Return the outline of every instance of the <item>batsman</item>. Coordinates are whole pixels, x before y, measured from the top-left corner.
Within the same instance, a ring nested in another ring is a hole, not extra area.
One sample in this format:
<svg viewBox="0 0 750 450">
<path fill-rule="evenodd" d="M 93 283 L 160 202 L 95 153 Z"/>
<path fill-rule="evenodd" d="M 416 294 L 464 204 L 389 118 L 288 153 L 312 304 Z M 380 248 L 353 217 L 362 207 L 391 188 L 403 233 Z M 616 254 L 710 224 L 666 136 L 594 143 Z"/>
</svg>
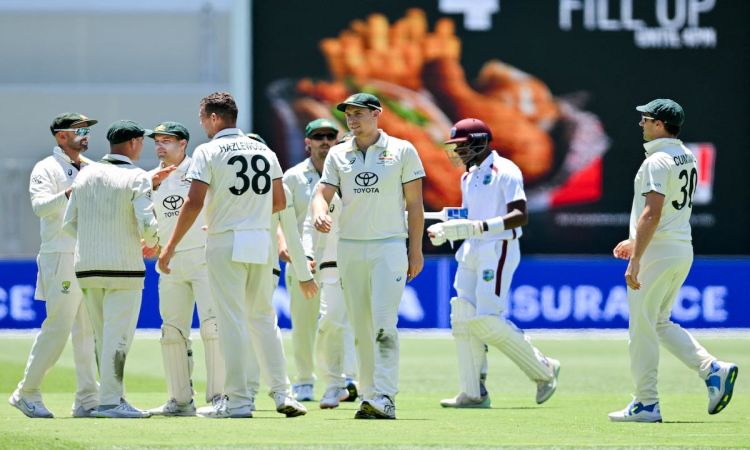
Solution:
<svg viewBox="0 0 750 450">
<path fill-rule="evenodd" d="M 479 119 L 468 118 L 457 122 L 451 130 L 447 151 L 450 159 L 457 165 L 465 164 L 467 171 L 461 178 L 462 208 L 467 208 L 468 218 L 450 220 L 430 226 L 427 231 L 432 243 L 437 246 L 449 241 L 465 240 L 456 253 L 458 265 L 454 283 L 456 294 L 451 300 L 451 327 L 457 349 L 460 393 L 453 398 L 440 401 L 443 407 L 462 408 L 490 408 L 490 399 L 480 380 L 480 372 L 486 363 L 485 344 L 498 348 L 514 362 L 537 386 L 536 401 L 539 405 L 548 400 L 556 390 L 560 363 L 543 355 L 522 331 L 504 317 L 507 306 L 509 289 L 513 275 L 520 262 L 519 238 L 528 219 L 522 174 L 516 165 L 490 148 L 493 132 Z"/>
</svg>

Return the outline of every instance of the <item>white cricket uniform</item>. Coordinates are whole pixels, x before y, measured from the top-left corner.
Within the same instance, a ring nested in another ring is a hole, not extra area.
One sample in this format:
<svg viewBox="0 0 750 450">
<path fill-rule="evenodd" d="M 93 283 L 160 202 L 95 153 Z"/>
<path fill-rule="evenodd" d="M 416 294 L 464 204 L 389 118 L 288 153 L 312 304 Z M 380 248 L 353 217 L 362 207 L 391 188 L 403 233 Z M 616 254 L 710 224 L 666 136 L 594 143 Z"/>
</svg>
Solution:
<svg viewBox="0 0 750 450">
<path fill-rule="evenodd" d="M 189 402 L 193 395 L 191 377 L 193 362 L 190 334 L 194 309 L 197 304 L 201 336 L 203 343 L 207 378 L 205 398 L 209 402 L 214 396 L 222 394 L 225 374 L 224 361 L 219 345 L 214 301 L 209 286 L 205 254 L 206 232 L 200 228 L 205 224 L 205 217 L 202 211 L 197 219 L 181 240 L 170 263 L 171 273 L 160 273 L 158 286 L 160 314 L 163 322 L 161 341 L 169 396 L 182 404 Z M 186 156 L 152 194 L 154 210 L 159 226 L 159 241 L 166 243 L 172 234 L 191 183 L 184 178 L 192 160 Z M 162 167 L 161 165 L 150 172 L 151 176 Z"/>
<path fill-rule="evenodd" d="M 193 154 L 193 160 L 186 177 L 194 182 L 202 182 L 209 185 L 206 200 L 206 218 L 208 229 L 206 256 L 209 273 L 209 283 L 216 305 L 220 342 L 226 365 L 225 392 L 229 397 L 228 408 L 235 408 L 253 405 L 255 394 L 248 381 L 257 376 L 248 362 L 251 356 L 247 345 L 257 333 L 274 334 L 275 312 L 270 305 L 270 298 L 261 298 L 262 294 L 270 292 L 273 281 L 272 274 L 268 269 L 271 254 L 272 186 L 273 180 L 282 178 L 282 173 L 276 155 L 266 146 L 245 136 L 239 128 L 228 128 L 217 133 L 211 141 L 198 147 Z M 255 320 L 251 313 L 262 315 L 264 320 Z"/>
<path fill-rule="evenodd" d="M 539 351 L 533 347 L 524 334 L 505 318 L 509 290 L 514 273 L 520 262 L 520 248 L 518 239 L 523 234 L 520 227 L 482 235 L 465 240 L 455 255 L 458 265 L 454 285 L 458 297 L 451 299 L 452 311 L 452 330 L 456 341 L 461 390 L 475 398 L 479 397 L 479 373 L 485 362 L 484 343 L 496 346 L 520 367 L 532 381 L 546 381 L 552 378 L 552 371 Z M 468 220 L 484 220 L 506 216 L 508 203 L 526 200 L 521 171 L 513 162 L 500 156 L 494 150 L 477 166 L 473 166 L 461 178 L 462 207 L 468 208 Z"/>
<path fill-rule="evenodd" d="M 299 384 L 314 384 L 315 380 L 314 351 L 316 338 L 318 318 L 320 307 L 320 291 L 313 299 L 305 299 L 299 287 L 298 280 L 293 270 L 288 265 L 285 275 L 287 291 L 290 295 L 290 307 L 292 327 L 292 340 L 293 354 L 297 371 L 295 382 Z M 285 172 L 283 179 L 284 184 L 290 193 L 299 234 L 302 235 L 302 225 L 305 219 L 314 189 L 320 179 L 320 175 L 313 165 L 311 160 L 308 158 Z"/>
<path fill-rule="evenodd" d="M 288 376 L 286 359 L 281 332 L 278 326 L 276 311 L 272 304 L 273 292 L 277 288 L 280 275 L 279 258 L 272 257 L 266 269 L 273 275 L 273 283 L 265 286 L 270 290 L 259 293 L 259 301 L 256 301 L 250 313 L 252 341 L 250 362 L 251 372 L 250 387 L 253 392 L 259 392 L 259 374 L 269 387 L 271 393 L 280 392 L 289 393 L 290 382 Z M 271 229 L 271 254 L 275 255 L 278 248 L 278 240 L 275 231 L 280 225 L 288 245 L 291 262 L 287 270 L 294 270 L 297 279 L 310 280 L 314 277 L 308 268 L 297 227 L 291 195 L 285 185 L 286 208 L 272 215 Z"/>
<path fill-rule="evenodd" d="M 354 379 L 356 372 L 356 357 L 354 347 L 354 339 L 346 312 L 346 307 L 337 262 L 337 253 L 340 215 L 342 204 L 340 196 L 335 194 L 329 206 L 329 214 L 334 225 L 329 233 L 320 233 L 312 226 L 312 212 L 310 207 L 304 222 L 302 239 L 306 254 L 318 262 L 318 277 L 320 284 L 320 316 L 318 322 L 318 339 L 316 353 L 318 368 L 328 388 L 346 388 L 346 378 Z"/>
<path fill-rule="evenodd" d="M 696 371 L 703 380 L 708 375 L 713 357 L 685 330 L 670 320 L 671 309 L 678 293 L 688 274 L 693 258 L 691 231 L 689 220 L 692 209 L 692 198 L 698 178 L 695 156 L 678 139 L 662 138 L 645 143 L 646 158 L 639 169 L 634 181 L 634 194 L 630 223 L 630 239 L 635 239 L 637 223 L 645 207 L 645 195 L 653 191 L 665 196 L 660 220 L 651 241 L 641 259 L 638 278 L 641 283 L 639 291 L 628 288 L 629 320 L 629 347 L 631 362 L 631 371 L 635 386 L 634 401 L 649 404 L 658 401 L 657 376 L 660 343 L 686 365 Z"/>
<path fill-rule="evenodd" d="M 405 214 L 404 184 L 425 177 L 425 172 L 415 148 L 407 141 L 392 137 L 381 130 L 379 139 L 364 152 L 357 150 L 355 140 L 339 144 L 330 149 L 325 164 L 321 182 L 337 187 L 342 199 L 337 260 L 348 313 L 354 330 L 362 396 L 366 400 L 377 394 L 394 397 L 398 390 L 399 344 L 397 328 L 398 308 L 407 277 L 408 263 L 405 241 L 408 235 Z"/>
<path fill-rule="evenodd" d="M 76 178 L 63 222 L 65 231 L 77 237 L 74 264 L 76 275 L 82 289 L 95 334 L 101 381 L 99 405 L 119 405 L 124 395 L 123 375 L 126 357 L 132 343 L 140 308 L 145 272 L 141 246 L 141 238 L 149 248 L 158 243 L 156 221 L 151 200 L 151 181 L 147 172 L 137 167 L 126 156 L 111 154 L 104 156 L 101 162 L 92 164 Z"/>
<path fill-rule="evenodd" d="M 24 377 L 17 386 L 22 396 L 32 402 L 41 401 L 41 386 L 44 376 L 59 358 L 70 335 L 72 339 L 77 386 L 73 410 L 79 406 L 89 409 L 98 406 L 98 392 L 93 332 L 83 301 L 83 296 L 73 269 L 75 239 L 62 231 L 63 216 L 68 200 L 64 191 L 72 185 L 79 171 L 60 147 L 55 147 L 51 155 L 36 164 L 31 172 L 29 189 L 33 211 L 40 219 L 41 246 L 37 258 L 38 269 L 35 298 L 45 301 L 46 317 L 33 343 L 25 370 Z M 81 170 L 91 162 L 81 157 Z"/>
</svg>

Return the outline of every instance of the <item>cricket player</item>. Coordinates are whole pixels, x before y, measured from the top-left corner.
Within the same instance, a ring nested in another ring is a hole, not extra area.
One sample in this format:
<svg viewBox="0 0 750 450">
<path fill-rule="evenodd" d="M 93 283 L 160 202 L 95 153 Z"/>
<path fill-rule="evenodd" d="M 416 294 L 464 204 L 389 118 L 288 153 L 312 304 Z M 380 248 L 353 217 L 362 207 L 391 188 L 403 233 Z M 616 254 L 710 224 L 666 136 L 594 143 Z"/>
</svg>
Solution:
<svg viewBox="0 0 750 450">
<path fill-rule="evenodd" d="M 248 359 L 251 369 L 249 383 L 252 392 L 258 392 L 261 377 L 270 388 L 269 394 L 277 403 L 277 411 L 291 417 L 306 414 L 306 408 L 291 396 L 286 360 L 281 332 L 278 326 L 278 318 L 272 303 L 273 293 L 277 286 L 281 271 L 278 257 L 272 257 L 266 269 L 273 275 L 273 284 L 263 285 L 269 290 L 257 293 L 260 301 L 256 301 L 251 311 L 251 333 L 255 330 L 263 331 L 254 333 L 250 348 L 251 354 Z M 299 288 L 305 301 L 317 297 L 318 287 L 313 277 L 314 262 L 308 262 L 305 257 L 297 227 L 290 193 L 284 185 L 286 208 L 273 214 L 270 230 L 280 229 L 288 244 L 289 270 L 294 270 L 299 281 Z M 273 256 L 279 249 L 278 234 L 271 232 L 271 247 L 269 251 Z M 247 137 L 266 145 L 262 137 L 254 133 L 248 133 Z"/>
<path fill-rule="evenodd" d="M 47 409 L 42 400 L 41 385 L 46 373 L 58 360 L 70 335 L 72 339 L 77 385 L 77 389 L 72 413 L 74 417 L 88 417 L 98 403 L 98 386 L 96 382 L 96 370 L 93 332 L 83 301 L 83 296 L 73 269 L 75 239 L 62 231 L 62 219 L 74 179 L 82 169 L 92 162 L 81 155 L 88 149 L 88 137 L 90 130 L 98 121 L 77 113 L 63 113 L 53 119 L 50 130 L 57 144 L 53 149 L 52 154 L 37 163 L 31 172 L 29 189 L 33 211 L 40 218 L 41 244 L 37 260 L 38 268 L 36 298 L 45 302 L 46 317 L 31 349 L 23 378 L 9 399 L 9 403 L 31 418 L 52 418 L 53 414 Z"/>
<path fill-rule="evenodd" d="M 303 225 L 303 243 L 307 256 L 321 262 L 318 269 L 321 288 L 320 299 L 320 317 L 318 323 L 318 339 L 316 351 L 317 364 L 326 384 L 326 390 L 319 403 L 320 409 L 333 409 L 338 407 L 341 401 L 354 401 L 357 397 L 357 389 L 353 380 L 354 368 L 349 366 L 356 365 L 353 337 L 350 329 L 337 261 L 339 218 L 343 202 L 338 194 L 334 194 L 329 207 L 329 212 L 332 222 L 332 230 L 328 233 L 321 233 L 313 228 L 310 208 Z"/>
<path fill-rule="evenodd" d="M 275 154 L 263 144 L 248 137 L 236 127 L 237 107 L 232 95 L 225 92 L 216 92 L 202 99 L 199 114 L 201 125 L 211 141 L 198 147 L 186 176 L 192 182 L 171 237 L 159 255 L 159 268 L 162 273 L 171 273 L 170 263 L 177 247 L 195 222 L 205 202 L 207 228 L 206 257 L 209 273 L 209 285 L 215 301 L 220 345 L 225 358 L 226 372 L 224 387 L 225 397 L 208 409 L 199 409 L 198 414 L 208 418 L 253 417 L 255 393 L 249 381 L 258 376 L 251 372 L 258 369 L 250 364 L 251 353 L 247 348 L 248 343 L 259 338 L 275 336 L 275 314 L 269 300 L 261 296 L 271 291 L 273 276 L 270 269 L 272 238 L 270 228 L 273 214 L 285 208 L 281 169 Z M 279 412 L 292 416 L 302 414 L 287 403 L 288 394 L 281 392 L 273 395 Z"/>
<path fill-rule="evenodd" d="M 133 407 L 124 398 L 125 391 L 123 382 L 126 359 L 133 339 L 141 303 L 145 274 L 145 267 L 142 254 L 141 239 L 147 249 L 158 246 L 157 225 L 151 200 L 151 178 L 148 173 L 133 164 L 142 153 L 145 129 L 133 121 L 121 120 L 112 124 L 107 133 L 111 151 L 99 163 L 91 165 L 76 178 L 64 218 L 64 229 L 77 238 L 76 242 L 74 267 L 94 330 L 101 382 L 99 405 L 90 416 L 106 418 L 149 418 L 150 413 Z"/>
<path fill-rule="evenodd" d="M 159 276 L 159 308 L 162 321 L 161 346 L 169 399 L 165 404 L 149 411 L 154 415 L 177 416 L 192 416 L 196 414 L 191 376 L 193 367 L 193 352 L 191 347 L 190 334 L 194 309 L 197 304 L 201 338 L 204 348 L 207 380 L 205 398 L 207 402 L 218 402 L 223 395 L 223 386 L 225 373 L 224 360 L 220 350 L 215 306 L 208 282 L 208 271 L 205 258 L 206 232 L 200 228 L 206 223 L 202 212 L 177 247 L 171 263 L 173 272 Z M 188 131 L 182 124 L 175 122 L 164 122 L 157 125 L 147 137 L 153 138 L 160 165 L 149 173 L 152 177 L 154 209 L 159 226 L 158 231 L 160 242 L 168 242 L 190 185 L 185 176 L 192 160 L 185 154 L 190 136 Z M 171 169 L 164 178 L 160 179 L 166 169 Z"/>
<path fill-rule="evenodd" d="M 522 235 L 522 227 L 528 220 L 521 170 L 512 162 L 491 149 L 492 133 L 485 123 L 477 119 L 469 118 L 457 122 L 451 130 L 450 137 L 446 144 L 453 146 L 450 154 L 459 158 L 468 169 L 461 179 L 462 207 L 468 209 L 468 219 L 458 219 L 432 225 L 427 230 L 433 245 L 440 245 L 447 241 L 465 240 L 456 253 L 458 267 L 454 282 L 457 296 L 451 299 L 451 326 L 456 345 L 459 374 L 459 394 L 454 398 L 441 401 L 443 407 L 466 408 L 490 408 L 489 396 L 481 390 L 480 371 L 485 361 L 485 343 L 496 347 L 508 356 L 537 386 L 536 401 L 539 405 L 548 400 L 556 390 L 560 365 L 558 361 L 545 356 L 532 345 L 528 337 L 504 316 L 508 303 L 508 294 L 513 275 L 520 261 L 519 239 Z"/>
<path fill-rule="evenodd" d="M 354 139 L 331 148 L 325 162 L 322 177 L 312 201 L 313 222 L 315 229 L 326 234 L 333 228 L 329 210 L 334 194 L 339 190 L 342 201 L 337 259 L 347 310 L 355 335 L 362 401 L 355 417 L 363 419 L 396 419 L 395 399 L 398 390 L 399 344 L 397 328 L 398 308 L 406 282 L 416 277 L 423 268 L 422 240 L 424 221 L 422 182 L 425 172 L 416 150 L 411 143 L 388 135 L 377 127 L 382 107 L 377 97 L 366 93 L 356 93 L 337 105 L 337 109 L 345 114 L 347 125 L 354 135 Z M 404 213 L 408 211 L 408 225 Z"/>
<path fill-rule="evenodd" d="M 308 123 L 305 128 L 305 149 L 310 156 L 284 173 L 283 182 L 290 194 L 297 225 L 298 234 L 302 234 L 304 221 L 308 214 L 311 197 L 319 180 L 328 151 L 337 141 L 339 130 L 334 121 L 324 118 L 319 118 Z M 299 401 L 314 401 L 314 388 L 315 376 L 314 353 L 320 308 L 320 295 L 308 300 L 304 299 L 298 286 L 295 271 L 286 270 L 286 285 L 290 294 L 290 304 L 292 328 L 292 344 L 297 374 L 296 383 L 293 387 L 293 395 Z M 279 238 L 280 246 L 279 252 L 282 260 L 289 262 L 287 245 L 282 234 Z M 356 389 L 353 382 L 349 384 Z M 355 358 L 353 354 L 349 358 Z"/>
<path fill-rule="evenodd" d="M 635 387 L 632 402 L 622 410 L 608 414 L 611 420 L 619 422 L 661 422 L 657 380 L 660 343 L 683 363 L 697 372 L 708 388 L 708 414 L 720 413 L 731 400 L 738 371 L 737 365 L 719 361 L 704 348 L 684 329 L 670 320 L 671 310 L 676 297 L 689 272 L 693 259 L 691 228 L 689 223 L 698 176 L 698 169 L 694 155 L 677 137 L 684 122 L 684 109 L 671 99 L 656 99 L 635 109 L 642 114 L 639 124 L 643 131 L 645 158 L 636 175 L 634 182 L 634 197 L 631 210 L 629 238 L 617 244 L 613 251 L 615 258 L 629 260 L 624 277 L 628 287 L 629 321 L 629 347 L 632 375 Z"/>
</svg>

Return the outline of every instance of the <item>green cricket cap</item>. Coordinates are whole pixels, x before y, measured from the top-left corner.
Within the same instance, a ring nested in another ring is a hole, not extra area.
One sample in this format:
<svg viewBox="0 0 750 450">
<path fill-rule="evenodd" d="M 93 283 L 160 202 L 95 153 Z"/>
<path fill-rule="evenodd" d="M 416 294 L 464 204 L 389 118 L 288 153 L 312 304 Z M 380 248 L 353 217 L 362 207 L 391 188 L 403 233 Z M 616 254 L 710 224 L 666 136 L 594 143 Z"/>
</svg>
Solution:
<svg viewBox="0 0 750 450">
<path fill-rule="evenodd" d="M 650 113 L 654 118 L 673 125 L 680 126 L 684 123 L 685 115 L 683 108 L 676 102 L 670 99 L 656 99 L 644 105 L 638 106 L 637 105 L 636 110 L 643 113 Z"/>
<path fill-rule="evenodd" d="M 339 130 L 335 123 L 331 120 L 324 118 L 320 118 L 310 122 L 306 125 L 305 132 L 305 136 L 309 137 L 316 131 L 325 129 L 326 130 L 332 130 L 338 134 Z"/>
<path fill-rule="evenodd" d="M 53 135 L 57 132 L 55 130 L 66 129 L 79 126 L 79 125 L 92 126 L 99 122 L 98 120 L 92 119 L 80 113 L 67 112 L 58 115 L 53 120 L 50 126 L 50 130 Z"/>
<path fill-rule="evenodd" d="M 247 133 L 246 136 L 250 138 L 267 146 L 267 144 L 265 140 L 258 134 L 256 133 Z"/>
<path fill-rule="evenodd" d="M 110 144 L 113 145 L 128 141 L 128 140 L 146 135 L 152 132 L 151 130 L 145 129 L 137 123 L 131 120 L 120 120 L 111 124 L 106 136 Z"/>
<path fill-rule="evenodd" d="M 189 140 L 190 137 L 189 132 L 181 123 L 170 121 L 166 121 L 168 122 L 163 122 L 157 125 L 154 129 L 144 135 L 153 139 L 155 135 L 161 134 L 166 135 L 174 136 L 180 139 Z"/>
<path fill-rule="evenodd" d="M 365 93 L 357 93 L 350 96 L 344 101 L 338 104 L 336 108 L 340 111 L 344 112 L 347 105 L 353 106 L 374 109 L 382 112 L 382 107 L 380 102 L 377 97 L 371 94 Z"/>
</svg>

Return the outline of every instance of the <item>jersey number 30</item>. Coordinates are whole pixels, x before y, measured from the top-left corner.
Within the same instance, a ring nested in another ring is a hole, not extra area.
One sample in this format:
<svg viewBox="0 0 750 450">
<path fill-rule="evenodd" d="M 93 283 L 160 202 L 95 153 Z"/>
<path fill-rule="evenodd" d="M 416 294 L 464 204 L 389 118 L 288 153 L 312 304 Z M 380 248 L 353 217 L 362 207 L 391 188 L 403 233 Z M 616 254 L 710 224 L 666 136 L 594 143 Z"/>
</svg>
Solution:
<svg viewBox="0 0 750 450">
<path fill-rule="evenodd" d="M 251 156 L 249 164 L 246 156 L 236 155 L 228 160 L 228 165 L 234 165 L 239 162 L 240 166 L 236 174 L 241 183 L 240 187 L 233 186 L 228 189 L 233 195 L 243 195 L 251 186 L 254 193 L 260 195 L 265 194 L 270 191 L 272 185 L 269 171 L 271 166 L 267 159 L 261 155 L 256 155 Z M 252 178 L 249 178 L 247 173 L 249 165 L 253 169 L 253 173 Z"/>
<path fill-rule="evenodd" d="M 672 205 L 676 210 L 681 210 L 687 202 L 689 208 L 692 208 L 693 204 L 692 200 L 697 184 L 697 171 L 694 167 L 688 174 L 688 170 L 682 170 L 679 174 L 679 178 L 684 179 L 684 183 L 681 188 L 682 196 L 682 200 L 678 203 L 676 200 L 672 201 Z"/>
</svg>

